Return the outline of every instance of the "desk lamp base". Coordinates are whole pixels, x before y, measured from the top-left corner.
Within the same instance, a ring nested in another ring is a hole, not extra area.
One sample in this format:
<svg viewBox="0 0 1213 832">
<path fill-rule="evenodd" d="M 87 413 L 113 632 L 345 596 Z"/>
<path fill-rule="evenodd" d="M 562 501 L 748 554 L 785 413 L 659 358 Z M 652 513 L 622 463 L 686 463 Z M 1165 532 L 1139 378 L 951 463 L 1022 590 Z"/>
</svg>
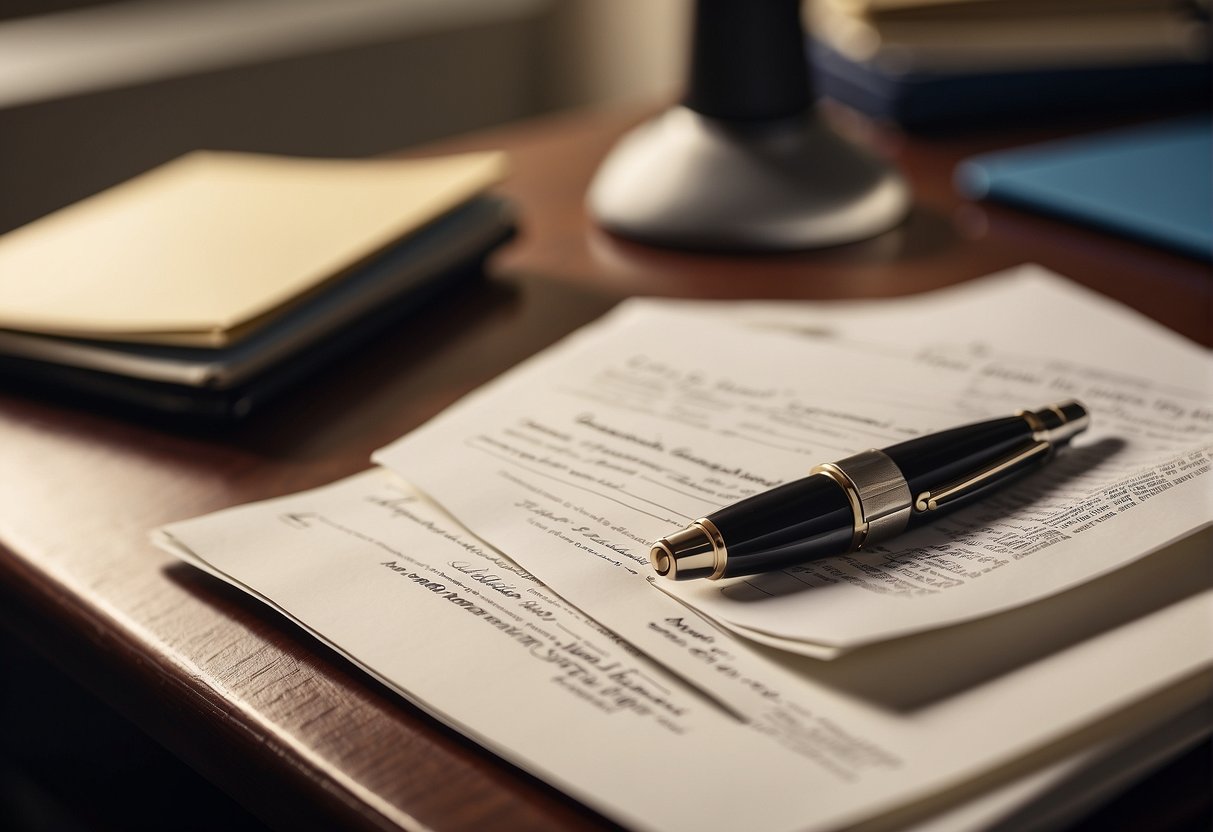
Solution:
<svg viewBox="0 0 1213 832">
<path fill-rule="evenodd" d="M 805 249 L 852 242 L 879 234 L 903 220 L 911 199 L 903 180 L 887 163 L 837 135 L 811 111 L 791 118 L 750 122 L 716 119 L 679 105 L 635 129 L 614 148 L 597 173 L 588 194 L 588 208 L 600 225 L 614 233 L 651 244 L 693 249 L 771 251 Z"/>
</svg>

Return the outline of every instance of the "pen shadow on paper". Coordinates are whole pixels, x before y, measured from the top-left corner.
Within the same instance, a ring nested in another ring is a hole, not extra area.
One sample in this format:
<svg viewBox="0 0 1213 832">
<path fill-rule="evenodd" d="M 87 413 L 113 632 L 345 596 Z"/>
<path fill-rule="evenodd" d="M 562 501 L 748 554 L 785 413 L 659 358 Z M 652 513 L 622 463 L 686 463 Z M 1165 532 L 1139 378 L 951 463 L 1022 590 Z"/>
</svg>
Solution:
<svg viewBox="0 0 1213 832">
<path fill-rule="evenodd" d="M 698 279 L 701 292 L 705 272 L 710 282 L 718 272 L 725 283 L 735 283 L 733 271 L 742 266 L 751 269 L 758 263 L 759 270 L 747 278 L 747 284 L 787 282 L 786 273 L 764 278 L 762 266 L 783 261 L 808 262 L 825 266 L 859 266 L 928 259 L 954 247 L 960 236 L 951 219 L 932 208 L 915 203 L 901 223 L 873 237 L 857 241 L 795 252 L 686 248 L 663 243 L 639 242 L 593 227 L 588 232 L 587 243 L 593 260 L 614 274 L 643 275 L 647 291 L 676 289 L 672 284 L 688 285 L 688 257 L 697 261 L 691 280 Z M 827 275 L 813 275 L 816 282 Z"/>
<path fill-rule="evenodd" d="M 972 692 L 984 684 L 1160 610 L 1213 587 L 1213 529 L 1208 529 L 1097 579 L 1029 605 L 971 621 L 862 648 L 832 661 L 819 661 L 764 647 L 756 647 L 785 666 L 839 691 L 893 711 L 907 713 L 941 703 L 954 695 Z M 1128 654 L 1120 659 L 1131 663 L 1134 657 Z"/>
<path fill-rule="evenodd" d="M 1004 675 L 1198 593 L 1213 585 L 1213 533 L 1213 529 L 1186 539 L 1099 578 L 1025 606 L 935 630 L 885 641 L 850 652 L 832 661 L 821 661 L 758 645 L 754 648 L 826 685 L 894 711 L 907 712 L 926 707 Z M 1121 449 L 1124 443 L 1110 437 L 1085 448 L 1081 458 L 1072 460 L 1067 471 L 1040 491 L 1042 497 Z M 800 595 L 809 604 L 817 587 L 802 584 L 782 595 Z M 871 562 L 878 563 L 886 558 L 881 554 Z"/>
<path fill-rule="evenodd" d="M 1029 501 L 1046 500 L 1068 483 L 1123 450 L 1126 442 L 1116 437 L 1106 437 L 1067 454 L 1065 458 L 1024 479 L 1001 488 L 998 493 L 1005 499 L 999 501 L 1000 509 L 993 511 L 991 501 L 981 502 L 946 515 L 946 522 L 963 524 L 968 531 L 1004 521 L 1010 511 L 1019 510 L 1016 499 L 1030 488 L 1033 494 Z M 826 591 L 826 586 L 795 577 L 796 567 L 788 570 L 753 576 L 722 588 L 721 595 L 739 605 L 761 605 L 769 599 L 800 595 L 810 596 L 815 592 Z M 891 540 L 871 551 L 862 551 L 844 557 L 869 567 L 878 568 L 899 557 L 899 553 L 915 549 L 924 536 L 932 536 L 938 527 L 930 524 Z"/>
</svg>

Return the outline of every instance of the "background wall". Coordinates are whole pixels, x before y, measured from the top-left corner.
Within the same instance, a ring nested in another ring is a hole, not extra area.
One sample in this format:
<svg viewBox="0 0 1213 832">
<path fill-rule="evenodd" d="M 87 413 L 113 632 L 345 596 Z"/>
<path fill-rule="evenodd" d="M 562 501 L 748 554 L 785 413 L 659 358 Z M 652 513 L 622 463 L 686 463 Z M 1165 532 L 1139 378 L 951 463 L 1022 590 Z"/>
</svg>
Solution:
<svg viewBox="0 0 1213 832">
<path fill-rule="evenodd" d="M 1 233 L 193 149 L 210 148 L 327 156 L 355 156 L 379 153 L 448 135 L 556 109 L 616 100 L 672 98 L 680 85 L 689 0 L 181 0 L 56 0 L 48 6 L 0 4 L 0 218 Z"/>
<path fill-rule="evenodd" d="M 557 107 L 574 106 L 586 103 L 636 98 L 653 99 L 675 96 L 682 83 L 686 61 L 686 46 L 692 5 L 690 0 L 560 0 L 553 7 L 547 61 L 551 73 L 544 91 L 546 105 Z"/>
</svg>

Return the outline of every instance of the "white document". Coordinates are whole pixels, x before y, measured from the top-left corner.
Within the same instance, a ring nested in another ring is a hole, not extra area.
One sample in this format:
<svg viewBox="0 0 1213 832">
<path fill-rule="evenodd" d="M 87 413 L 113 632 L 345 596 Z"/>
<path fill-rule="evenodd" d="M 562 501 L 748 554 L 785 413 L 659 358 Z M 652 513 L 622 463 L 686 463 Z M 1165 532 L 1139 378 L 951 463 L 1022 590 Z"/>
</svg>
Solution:
<svg viewBox="0 0 1213 832">
<path fill-rule="evenodd" d="M 478 535 L 511 556 L 575 604 L 665 663 L 685 632 L 633 632 L 637 620 L 663 617 L 650 588 L 649 543 L 730 502 L 805 475 L 814 464 L 941 429 L 1076 397 L 1090 409 L 1093 427 L 1043 470 L 971 508 L 853 556 L 828 559 L 764 575 L 716 582 L 659 583 L 661 588 L 695 609 L 751 638 L 820 658 L 862 645 L 987 616 L 1048 597 L 1124 566 L 1213 522 L 1210 468 L 1213 443 L 1213 365 L 1207 353 L 1134 314 L 1061 280 L 1027 273 L 963 290 L 855 311 L 809 312 L 803 319 L 812 330 L 826 322 L 842 337 L 814 338 L 731 325 L 718 313 L 688 313 L 695 304 L 634 301 L 486 386 L 374 457 L 416 484 Z M 774 306 L 754 305 L 748 318 L 770 315 Z M 782 312 L 782 329 L 796 326 L 796 314 Z M 672 665 L 713 691 L 693 669 Z"/>
<path fill-rule="evenodd" d="M 236 585 L 274 607 L 406 697 L 501 755 L 622 823 L 641 829 L 826 830 L 861 822 L 985 775 L 1006 785 L 964 811 L 941 817 L 942 830 L 960 818 L 992 819 L 1044 790 L 1108 739 L 1145 730 L 1200 702 L 1207 692 L 1213 590 L 1198 588 L 1145 604 L 1131 623 L 1032 650 L 1034 662 L 988 669 L 945 695 L 921 692 L 918 701 L 887 699 L 887 693 L 917 686 L 910 672 L 876 655 L 865 672 L 860 653 L 829 664 L 791 657 L 766 659 L 658 592 L 642 593 L 661 602 L 641 628 L 680 634 L 686 654 L 755 696 L 743 703 L 745 722 L 731 716 L 593 621 L 386 471 L 375 470 L 315 491 L 237 508 L 167 527 L 157 539 L 166 549 Z M 1158 569 L 1188 571 L 1201 551 L 1178 552 Z M 1103 602 L 1097 580 L 1079 610 L 1097 609 Z"/>
</svg>

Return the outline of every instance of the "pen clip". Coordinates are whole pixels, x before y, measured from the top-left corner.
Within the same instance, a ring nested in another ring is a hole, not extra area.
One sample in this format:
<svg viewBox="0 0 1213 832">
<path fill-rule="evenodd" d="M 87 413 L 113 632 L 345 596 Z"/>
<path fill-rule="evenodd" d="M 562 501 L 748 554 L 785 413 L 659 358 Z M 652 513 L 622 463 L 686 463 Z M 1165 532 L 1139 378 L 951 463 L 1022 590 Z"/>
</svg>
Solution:
<svg viewBox="0 0 1213 832">
<path fill-rule="evenodd" d="M 914 499 L 914 510 L 921 513 L 935 510 L 964 497 L 1004 474 L 1013 472 L 1017 468 L 1047 456 L 1053 447 L 1049 441 L 1039 439 L 1026 446 L 976 472 L 935 489 L 922 492 Z"/>
</svg>

